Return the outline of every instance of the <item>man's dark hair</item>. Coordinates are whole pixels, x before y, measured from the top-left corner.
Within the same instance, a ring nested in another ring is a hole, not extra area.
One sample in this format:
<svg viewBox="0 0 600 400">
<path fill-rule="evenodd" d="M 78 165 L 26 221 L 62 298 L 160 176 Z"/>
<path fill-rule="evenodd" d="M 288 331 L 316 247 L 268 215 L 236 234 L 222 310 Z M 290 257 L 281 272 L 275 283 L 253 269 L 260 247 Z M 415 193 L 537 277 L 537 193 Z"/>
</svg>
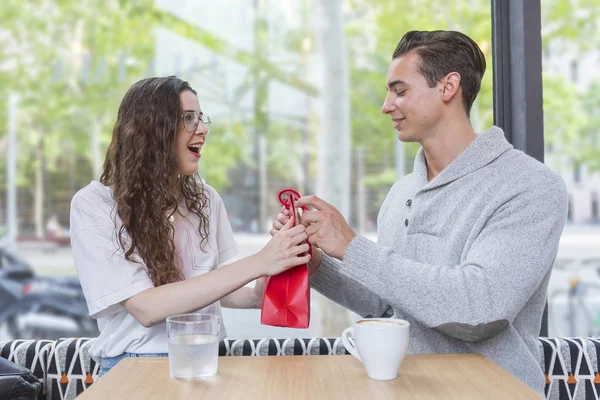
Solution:
<svg viewBox="0 0 600 400">
<path fill-rule="evenodd" d="M 462 100 L 468 117 L 472 106 L 480 89 L 481 81 L 486 69 L 485 57 L 476 42 L 464 34 L 456 31 L 447 31 L 437 30 L 435 31 L 411 31 L 406 33 L 398 44 L 393 54 L 392 60 L 412 51 L 420 56 L 419 71 L 427 80 L 430 87 L 434 87 L 443 77 L 452 72 L 456 72 L 461 76 Z"/>
</svg>

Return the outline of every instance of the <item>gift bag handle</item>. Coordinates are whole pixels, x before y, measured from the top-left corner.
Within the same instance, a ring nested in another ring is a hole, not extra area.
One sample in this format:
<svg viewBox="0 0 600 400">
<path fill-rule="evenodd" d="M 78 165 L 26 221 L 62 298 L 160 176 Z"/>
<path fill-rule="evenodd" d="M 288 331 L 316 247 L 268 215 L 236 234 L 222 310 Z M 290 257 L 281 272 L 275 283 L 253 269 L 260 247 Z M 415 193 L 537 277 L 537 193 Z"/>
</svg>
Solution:
<svg viewBox="0 0 600 400">
<path fill-rule="evenodd" d="M 295 189 L 291 188 L 285 188 L 280 191 L 278 195 L 279 202 L 289 211 L 290 215 L 294 220 L 294 226 L 300 222 L 296 220 L 297 215 L 296 208 L 300 208 L 304 211 L 311 211 L 307 206 L 296 207 L 295 203 L 301 196 L 299 192 Z M 312 255 L 312 248 L 311 244 L 307 242 L 309 246 L 308 254 Z"/>
</svg>

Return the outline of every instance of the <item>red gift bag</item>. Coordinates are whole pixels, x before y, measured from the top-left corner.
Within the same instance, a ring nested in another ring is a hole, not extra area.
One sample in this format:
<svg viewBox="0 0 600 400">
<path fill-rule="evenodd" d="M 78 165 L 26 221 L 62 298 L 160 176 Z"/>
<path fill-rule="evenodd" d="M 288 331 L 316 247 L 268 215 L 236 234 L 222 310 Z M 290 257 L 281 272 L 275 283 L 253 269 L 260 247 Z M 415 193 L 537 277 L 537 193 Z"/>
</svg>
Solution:
<svg viewBox="0 0 600 400">
<path fill-rule="evenodd" d="M 269 277 L 266 282 L 261 314 L 261 324 L 284 327 L 299 328 L 308 328 L 310 321 L 310 290 L 308 264 L 302 264 L 287 270 L 280 274 Z M 289 188 L 281 190 L 278 196 L 280 203 L 286 207 L 290 213 L 291 218 L 294 219 L 293 225 L 299 225 L 298 210 L 294 202 L 301 197 L 298 191 Z M 309 253 L 312 257 L 312 250 L 309 243 Z M 301 209 L 308 210 L 307 206 Z"/>
</svg>

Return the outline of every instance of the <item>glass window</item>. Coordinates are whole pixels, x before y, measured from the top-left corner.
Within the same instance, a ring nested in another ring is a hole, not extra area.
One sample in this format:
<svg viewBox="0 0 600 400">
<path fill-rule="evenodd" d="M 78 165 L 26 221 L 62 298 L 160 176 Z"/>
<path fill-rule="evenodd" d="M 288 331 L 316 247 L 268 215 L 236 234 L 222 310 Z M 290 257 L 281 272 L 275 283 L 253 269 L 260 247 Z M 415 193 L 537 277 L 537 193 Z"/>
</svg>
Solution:
<svg viewBox="0 0 600 400">
<path fill-rule="evenodd" d="M 360 0 L 344 1 L 338 10 L 334 3 L 312 0 L 266 1 L 190 1 L 142 0 L 133 2 L 94 2 L 84 13 L 76 3 L 43 2 L 40 6 L 21 2 L 0 9 L 0 37 L 6 45 L 0 57 L 0 127 L 15 126 L 16 147 L 8 147 L 7 134 L 0 128 L 0 160 L 17 149 L 16 176 L 10 182 L 6 163 L 0 163 L 0 234 L 15 226 L 17 255 L 41 275 L 76 276 L 69 243 L 70 201 L 77 191 L 100 176 L 120 101 L 128 87 L 143 77 L 174 74 L 188 80 L 198 93 L 202 109 L 212 120 L 211 130 L 200 166 L 200 176 L 222 195 L 242 258 L 259 251 L 269 239 L 269 224 L 280 208 L 276 195 L 282 187 L 295 187 L 305 194 L 317 193 L 341 208 L 355 231 L 375 240 L 379 207 L 392 184 L 401 176 L 411 172 L 417 145 L 400 143 L 387 117 L 381 114 L 388 65 L 398 41 L 407 30 L 457 29 L 475 39 L 486 56 L 487 70 L 470 117 L 478 132 L 492 125 L 491 9 L 489 0 L 454 1 L 430 0 L 420 2 Z M 337 336 L 356 316 L 315 292 L 312 296 L 312 326 L 307 330 L 287 330 L 260 325 L 258 310 L 226 310 L 224 316 L 230 337 Z M 9 217 L 7 197 L 16 187 L 16 212 Z M 19 100 L 10 107 L 7 100 L 14 93 Z M 0 341 L 7 333 L 0 328 Z M 29 21 L 24 30 L 20 21 Z"/>
<path fill-rule="evenodd" d="M 598 164 L 600 149 L 598 140 L 600 121 L 598 112 L 600 103 L 597 91 L 600 78 L 597 67 L 598 47 L 588 39 L 598 36 L 597 11 L 595 6 L 574 2 L 543 2 L 541 3 L 542 13 L 544 126 L 546 145 L 546 163 L 564 178 L 569 192 L 569 206 L 568 221 L 562 236 L 549 288 L 549 336 L 598 336 L 600 332 L 600 282 L 600 227 L 598 223 L 598 195 L 600 188 L 600 178 Z M 575 30 L 570 16 L 578 16 L 579 21 Z M 560 6 L 567 12 L 556 12 Z"/>
</svg>

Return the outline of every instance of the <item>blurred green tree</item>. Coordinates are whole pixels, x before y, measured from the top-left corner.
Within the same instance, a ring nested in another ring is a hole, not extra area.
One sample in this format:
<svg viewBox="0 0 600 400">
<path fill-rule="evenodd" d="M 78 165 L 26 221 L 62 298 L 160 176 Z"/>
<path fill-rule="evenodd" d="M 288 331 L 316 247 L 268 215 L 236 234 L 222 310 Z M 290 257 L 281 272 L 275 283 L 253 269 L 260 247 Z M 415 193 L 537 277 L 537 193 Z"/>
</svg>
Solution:
<svg viewBox="0 0 600 400">
<path fill-rule="evenodd" d="M 42 229 L 43 207 L 50 203 L 66 208 L 73 192 L 99 174 L 119 103 L 126 89 L 137 80 L 153 73 L 154 47 L 154 28 L 160 26 L 249 67 L 247 79 L 237 90 L 240 95 L 265 86 L 265 81 L 254 82 L 257 76 L 281 82 L 314 97 L 319 91 L 306 82 L 306 61 L 312 54 L 311 42 L 315 42 L 314 0 L 301 0 L 302 28 L 288 33 L 285 39 L 287 51 L 297 55 L 299 65 L 296 73 L 269 60 L 269 53 L 244 51 L 203 29 L 155 7 L 152 0 L 96 0 L 30 1 L 6 0 L 0 10 L 0 113 L 0 151 L 6 151 L 7 99 L 10 92 L 19 93 L 18 131 L 19 139 L 19 187 L 31 198 L 38 232 Z M 365 149 L 366 185 L 374 192 L 373 207 L 378 208 L 384 195 L 395 180 L 394 147 L 397 139 L 390 122 L 380 111 L 385 92 L 385 78 L 392 52 L 403 33 L 412 29 L 455 29 L 467 33 L 477 41 L 486 55 L 488 67 L 478 99 L 473 107 L 472 120 L 478 130 L 492 125 L 491 8 L 489 1 L 397 0 L 348 0 L 345 9 L 347 44 L 350 66 L 352 147 Z M 549 151 L 560 151 L 570 163 L 600 169 L 600 154 L 597 128 L 600 124 L 600 87 L 597 83 L 582 91 L 559 76 L 546 73 L 544 79 L 545 132 Z M 600 15 L 600 0 L 542 0 L 542 33 L 544 48 L 559 53 L 568 50 L 576 57 L 595 52 L 598 47 L 597 22 Z M 260 107 L 257 112 L 269 143 L 268 176 L 285 182 L 291 170 L 315 176 L 317 117 L 311 114 L 308 121 L 269 121 Z M 256 137 L 253 124 L 234 114 L 231 120 L 218 122 L 201 166 L 202 176 L 219 190 L 227 186 L 227 171 L 240 163 L 253 166 L 251 138 Z M 410 171 L 417 144 L 405 144 L 405 170 Z M 289 147 L 290 141 L 307 148 L 302 155 L 281 152 Z M 256 104 L 263 108 L 267 102 L 268 90 L 257 90 Z M 0 192 L 6 190 L 6 179 L 0 179 Z M 53 185 L 53 193 L 44 190 L 44 182 Z M 5 164 L 0 162 L 0 176 L 5 176 Z"/>
<path fill-rule="evenodd" d="M 20 99 L 18 110 L 18 180 L 21 198 L 32 198 L 36 234 L 42 235 L 44 205 L 49 202 L 48 197 L 67 208 L 76 186 L 99 176 L 103 159 L 103 150 L 110 139 L 111 126 L 114 122 L 119 101 L 127 86 L 134 80 L 143 76 L 152 57 L 153 39 L 148 33 L 151 26 L 151 14 L 133 12 L 132 2 L 86 0 L 76 1 L 38 1 L 22 2 L 12 0 L 4 3 L 0 10 L 1 28 L 3 44 L 0 64 L 3 68 L 0 98 L 4 102 L 0 108 L 6 110 L 5 102 L 9 92 L 17 93 Z M 54 174 L 60 175 L 61 184 L 54 193 L 48 193 L 43 184 Z M 7 112 L 3 111 L 1 124 L 5 126 Z"/>
<path fill-rule="evenodd" d="M 214 35 L 155 6 L 153 0 L 119 1 L 87 0 L 44 1 L 38 0 L 27 2 L 8 0 L 0 10 L 0 39 L 4 45 L 0 49 L 0 126 L 7 126 L 7 100 L 10 92 L 20 96 L 18 111 L 18 182 L 21 208 L 31 209 L 37 234 L 42 235 L 45 208 L 50 205 L 67 216 L 70 199 L 75 191 L 100 175 L 105 150 L 109 142 L 119 103 L 127 88 L 137 80 L 152 75 L 155 52 L 154 28 L 159 27 L 172 31 L 217 53 L 249 66 L 250 77 L 259 75 L 284 82 L 314 95 L 316 90 L 268 61 L 265 55 L 242 51 Z M 202 177 L 219 190 L 227 184 L 227 171 L 241 161 L 251 165 L 250 146 L 245 145 L 253 125 L 242 119 L 241 113 L 233 113 L 233 119 L 214 123 L 220 135 L 212 135 L 201 168 Z M 257 91 L 257 104 L 265 105 L 267 91 Z M 0 128 L 0 149 L 6 151 L 5 129 Z M 1 179 L 0 191 L 6 191 L 6 181 Z M 0 164 L 0 175 L 5 176 L 5 163 Z M 264 106 L 257 110 L 262 117 Z"/>
<path fill-rule="evenodd" d="M 466 33 L 478 43 L 486 56 L 487 66 L 480 93 L 473 107 L 471 118 L 476 130 L 485 129 L 493 124 L 491 21 L 491 3 L 486 1 L 407 0 L 403 1 L 387 0 L 375 1 L 365 0 L 349 0 L 350 9 L 347 19 L 348 52 L 350 52 L 352 100 L 352 125 L 353 145 L 365 147 L 366 153 L 366 184 L 372 188 L 385 188 L 374 200 L 374 204 L 380 205 L 384 194 L 396 179 L 394 160 L 394 144 L 397 139 L 391 123 L 380 111 L 385 95 L 385 79 L 393 51 L 403 34 L 410 30 L 452 29 Z M 600 151 L 597 128 L 600 124 L 598 86 L 592 86 L 583 94 L 562 76 L 545 73 L 543 79 L 545 136 L 547 145 L 567 156 L 571 163 L 584 164 L 597 168 Z M 600 0 L 571 1 L 567 0 L 543 0 L 542 5 L 542 37 L 544 49 L 551 47 L 558 52 L 567 49 L 577 57 L 597 51 L 600 41 L 597 28 L 600 15 Z M 405 143 L 405 171 L 410 172 L 418 145 Z"/>
</svg>

